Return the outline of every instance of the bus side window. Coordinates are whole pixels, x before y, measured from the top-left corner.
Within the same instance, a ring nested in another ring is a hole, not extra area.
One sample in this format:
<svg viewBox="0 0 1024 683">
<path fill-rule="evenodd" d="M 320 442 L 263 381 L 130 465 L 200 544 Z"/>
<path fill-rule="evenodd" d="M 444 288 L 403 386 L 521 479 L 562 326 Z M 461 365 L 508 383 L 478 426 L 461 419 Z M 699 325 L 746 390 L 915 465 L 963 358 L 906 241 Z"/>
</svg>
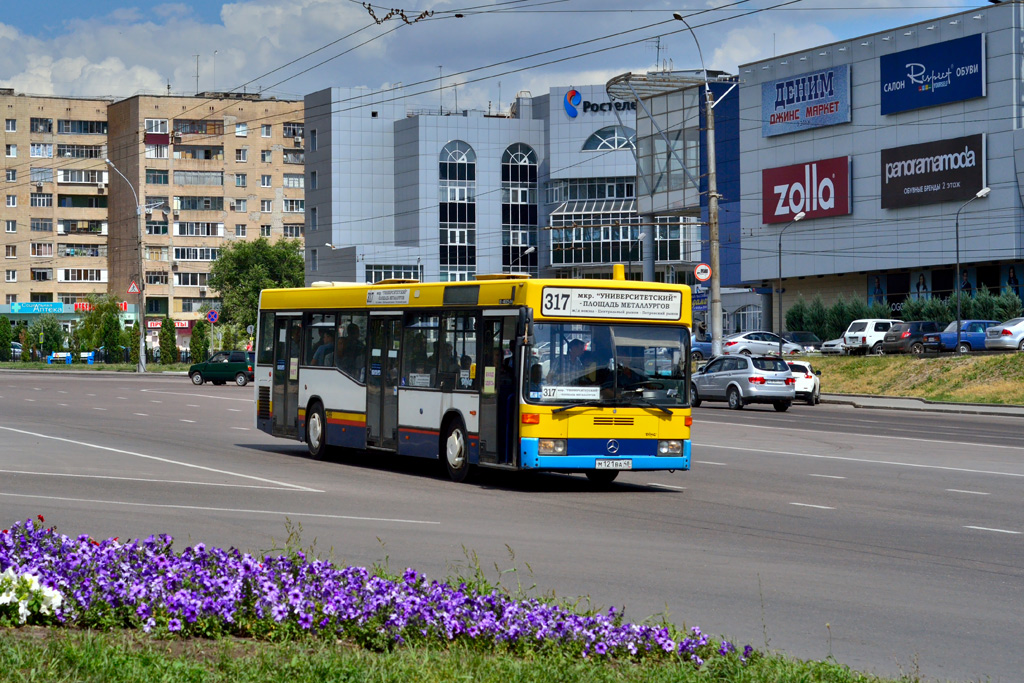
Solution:
<svg viewBox="0 0 1024 683">
<path fill-rule="evenodd" d="M 436 387 L 436 357 L 434 351 L 438 329 L 438 316 L 408 315 L 405 321 L 402 366 L 402 386 L 423 388 Z"/>
<path fill-rule="evenodd" d="M 367 314 L 344 314 L 339 316 L 337 326 L 337 351 L 334 355 L 334 365 L 347 375 L 360 382 L 365 382 L 366 354 L 366 344 Z"/>
</svg>

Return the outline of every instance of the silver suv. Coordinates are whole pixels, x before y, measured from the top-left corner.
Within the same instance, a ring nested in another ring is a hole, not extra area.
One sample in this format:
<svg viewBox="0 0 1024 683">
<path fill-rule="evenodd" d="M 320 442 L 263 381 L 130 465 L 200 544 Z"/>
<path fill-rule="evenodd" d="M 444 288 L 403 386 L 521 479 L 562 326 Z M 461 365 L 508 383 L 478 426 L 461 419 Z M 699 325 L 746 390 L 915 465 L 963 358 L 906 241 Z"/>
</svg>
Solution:
<svg viewBox="0 0 1024 683">
<path fill-rule="evenodd" d="M 690 390 L 690 402 L 693 407 L 699 407 L 703 401 L 727 401 L 730 408 L 739 410 L 749 403 L 771 403 L 776 411 L 783 412 L 789 408 L 795 397 L 795 380 L 786 362 L 777 356 L 752 356 L 739 355 L 715 357 L 693 375 Z"/>
</svg>

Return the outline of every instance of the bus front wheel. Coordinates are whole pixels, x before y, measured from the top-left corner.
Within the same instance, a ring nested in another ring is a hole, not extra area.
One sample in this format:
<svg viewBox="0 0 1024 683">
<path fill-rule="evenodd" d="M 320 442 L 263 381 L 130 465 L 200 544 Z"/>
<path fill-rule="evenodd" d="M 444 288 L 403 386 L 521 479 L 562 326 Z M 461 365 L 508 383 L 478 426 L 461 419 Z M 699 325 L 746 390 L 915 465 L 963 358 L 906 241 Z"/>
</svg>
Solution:
<svg viewBox="0 0 1024 683">
<path fill-rule="evenodd" d="M 469 474 L 469 448 L 465 429 L 460 419 L 453 419 L 449 423 L 442 442 L 442 454 L 449 477 L 456 482 L 462 482 L 466 480 Z"/>
<path fill-rule="evenodd" d="M 307 413 L 306 436 L 308 451 L 311 457 L 316 460 L 322 460 L 327 452 L 326 435 L 326 423 L 323 406 L 319 403 L 314 403 Z"/>
</svg>

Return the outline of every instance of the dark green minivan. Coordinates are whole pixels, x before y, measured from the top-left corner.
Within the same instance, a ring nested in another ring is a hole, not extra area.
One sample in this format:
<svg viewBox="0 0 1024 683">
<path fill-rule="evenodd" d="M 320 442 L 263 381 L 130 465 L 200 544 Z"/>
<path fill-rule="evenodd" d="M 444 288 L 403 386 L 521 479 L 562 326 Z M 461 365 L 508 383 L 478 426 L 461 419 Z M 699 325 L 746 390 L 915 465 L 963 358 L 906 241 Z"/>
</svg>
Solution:
<svg viewBox="0 0 1024 683">
<path fill-rule="evenodd" d="M 254 353 L 241 350 L 225 350 L 213 354 L 207 361 L 191 365 L 188 374 L 193 384 L 199 386 L 208 381 L 216 385 L 222 385 L 229 381 L 233 381 L 239 386 L 244 386 L 253 379 Z"/>
</svg>

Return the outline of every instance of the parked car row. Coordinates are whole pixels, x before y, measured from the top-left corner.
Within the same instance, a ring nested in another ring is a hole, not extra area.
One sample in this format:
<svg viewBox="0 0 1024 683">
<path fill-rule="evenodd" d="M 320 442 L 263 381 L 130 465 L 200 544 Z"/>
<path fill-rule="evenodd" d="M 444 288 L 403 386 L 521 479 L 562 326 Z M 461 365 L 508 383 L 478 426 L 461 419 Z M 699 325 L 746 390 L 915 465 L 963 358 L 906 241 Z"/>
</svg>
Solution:
<svg viewBox="0 0 1024 683">
<path fill-rule="evenodd" d="M 980 350 L 1024 350 L 1024 316 L 1001 323 L 997 321 L 974 319 L 961 321 L 959 347 L 957 340 L 957 322 L 951 322 L 943 330 L 937 321 L 903 321 L 888 319 L 866 319 L 856 320 L 851 323 L 842 337 L 822 342 L 818 348 L 822 355 L 912 353 L 959 351 L 963 353 Z M 800 343 L 798 335 L 805 334 L 797 332 L 783 335 Z M 811 350 L 805 345 L 805 352 Z"/>
</svg>

